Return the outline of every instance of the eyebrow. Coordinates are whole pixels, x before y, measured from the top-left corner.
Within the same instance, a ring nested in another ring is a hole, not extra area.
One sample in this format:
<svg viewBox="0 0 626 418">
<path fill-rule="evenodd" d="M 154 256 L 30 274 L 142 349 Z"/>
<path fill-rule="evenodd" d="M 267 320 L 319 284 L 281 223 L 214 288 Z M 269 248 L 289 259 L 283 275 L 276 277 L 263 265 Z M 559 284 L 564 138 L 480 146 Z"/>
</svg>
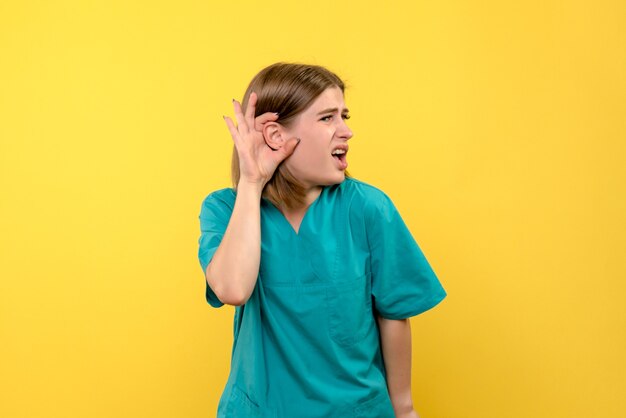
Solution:
<svg viewBox="0 0 626 418">
<path fill-rule="evenodd" d="M 319 115 L 327 113 L 333 113 L 337 111 L 339 109 L 337 108 L 330 108 L 326 109 L 317 113 L 317 115 Z M 342 112 L 343 113 L 348 113 L 350 109 L 344 108 Z"/>
</svg>

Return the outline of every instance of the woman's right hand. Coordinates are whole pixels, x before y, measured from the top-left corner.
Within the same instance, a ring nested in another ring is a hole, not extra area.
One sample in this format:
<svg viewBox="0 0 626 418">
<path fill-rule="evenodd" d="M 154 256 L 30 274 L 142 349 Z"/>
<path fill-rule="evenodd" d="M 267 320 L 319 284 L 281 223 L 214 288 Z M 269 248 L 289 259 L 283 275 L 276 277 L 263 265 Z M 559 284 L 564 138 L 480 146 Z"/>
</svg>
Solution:
<svg viewBox="0 0 626 418">
<path fill-rule="evenodd" d="M 278 165 L 292 153 L 299 141 L 297 138 L 292 138 L 284 143 L 278 150 L 274 150 L 267 145 L 263 136 L 263 126 L 270 121 L 275 121 L 278 117 L 277 113 L 268 112 L 254 118 L 257 99 L 256 93 L 252 92 L 249 98 L 247 108 L 244 116 L 239 102 L 233 99 L 233 103 L 237 124 L 236 128 L 230 117 L 223 116 L 230 132 L 239 157 L 240 180 L 264 186 L 271 178 Z"/>
</svg>

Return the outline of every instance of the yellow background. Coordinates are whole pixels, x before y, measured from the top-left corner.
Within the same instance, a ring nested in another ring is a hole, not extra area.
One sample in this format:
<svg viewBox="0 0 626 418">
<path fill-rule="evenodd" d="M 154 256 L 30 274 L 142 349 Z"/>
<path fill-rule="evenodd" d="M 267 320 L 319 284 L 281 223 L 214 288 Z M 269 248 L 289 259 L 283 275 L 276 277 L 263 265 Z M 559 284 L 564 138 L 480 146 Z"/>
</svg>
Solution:
<svg viewBox="0 0 626 418">
<path fill-rule="evenodd" d="M 240 99 L 253 74 L 278 60 L 322 64 L 347 81 L 346 102 L 352 113 L 351 175 L 381 188 L 391 196 L 450 296 L 436 309 L 413 319 L 413 399 L 422 418 L 626 417 L 625 199 L 626 109 L 626 3 L 618 0 L 578 1 L 301 2 L 109 1 L 7 1 L 0 3 L 0 417 L 211 417 L 227 377 L 232 339 L 232 307 L 213 309 L 204 301 L 204 279 L 196 256 L 201 200 L 212 190 L 228 186 L 232 142 L 221 115 L 232 115 L 231 97 Z"/>
</svg>

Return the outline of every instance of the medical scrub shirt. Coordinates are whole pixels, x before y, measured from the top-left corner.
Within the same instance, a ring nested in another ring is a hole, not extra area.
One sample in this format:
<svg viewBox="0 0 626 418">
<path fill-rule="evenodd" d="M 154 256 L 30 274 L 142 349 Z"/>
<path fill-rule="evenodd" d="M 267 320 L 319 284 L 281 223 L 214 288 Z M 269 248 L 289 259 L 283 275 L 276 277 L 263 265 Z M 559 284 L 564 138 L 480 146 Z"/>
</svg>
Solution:
<svg viewBox="0 0 626 418">
<path fill-rule="evenodd" d="M 283 418 L 392 418 L 394 414 L 386 384 L 386 377 L 375 314 L 390 319 L 405 319 L 419 314 L 438 304 L 446 295 L 439 281 L 389 197 L 378 188 L 353 178 L 346 178 L 342 183 L 326 187 L 308 208 L 297 234 L 285 216 L 268 200 L 261 198 L 261 258 L 258 278 L 251 296 L 244 305 L 235 307 L 234 332 L 230 374 L 218 406 L 218 418 L 260 417 Z M 227 226 L 235 203 L 236 191 L 227 187 L 209 194 L 203 202 L 200 215 L 199 261 L 204 272 L 219 245 Z M 206 283 L 206 299 L 213 308 L 224 305 Z"/>
</svg>

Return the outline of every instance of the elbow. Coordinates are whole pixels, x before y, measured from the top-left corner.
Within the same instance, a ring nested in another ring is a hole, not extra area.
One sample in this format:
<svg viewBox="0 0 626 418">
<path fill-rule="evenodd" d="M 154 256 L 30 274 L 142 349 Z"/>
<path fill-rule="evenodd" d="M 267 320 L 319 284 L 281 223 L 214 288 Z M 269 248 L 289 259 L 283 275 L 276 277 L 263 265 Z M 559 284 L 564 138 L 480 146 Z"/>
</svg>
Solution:
<svg viewBox="0 0 626 418">
<path fill-rule="evenodd" d="M 206 277 L 207 282 L 217 297 L 223 304 L 235 306 L 241 306 L 245 304 L 250 297 L 250 293 L 241 288 L 241 286 L 237 285 L 236 281 L 229 281 L 228 285 L 223 281 L 214 279 L 210 273 L 209 268 L 207 268 Z"/>
<path fill-rule="evenodd" d="M 237 306 L 241 306 L 245 304 L 249 298 L 249 294 L 247 297 L 243 292 L 237 292 L 231 291 L 229 292 L 216 292 L 216 295 L 221 302 L 228 305 Z"/>
</svg>

